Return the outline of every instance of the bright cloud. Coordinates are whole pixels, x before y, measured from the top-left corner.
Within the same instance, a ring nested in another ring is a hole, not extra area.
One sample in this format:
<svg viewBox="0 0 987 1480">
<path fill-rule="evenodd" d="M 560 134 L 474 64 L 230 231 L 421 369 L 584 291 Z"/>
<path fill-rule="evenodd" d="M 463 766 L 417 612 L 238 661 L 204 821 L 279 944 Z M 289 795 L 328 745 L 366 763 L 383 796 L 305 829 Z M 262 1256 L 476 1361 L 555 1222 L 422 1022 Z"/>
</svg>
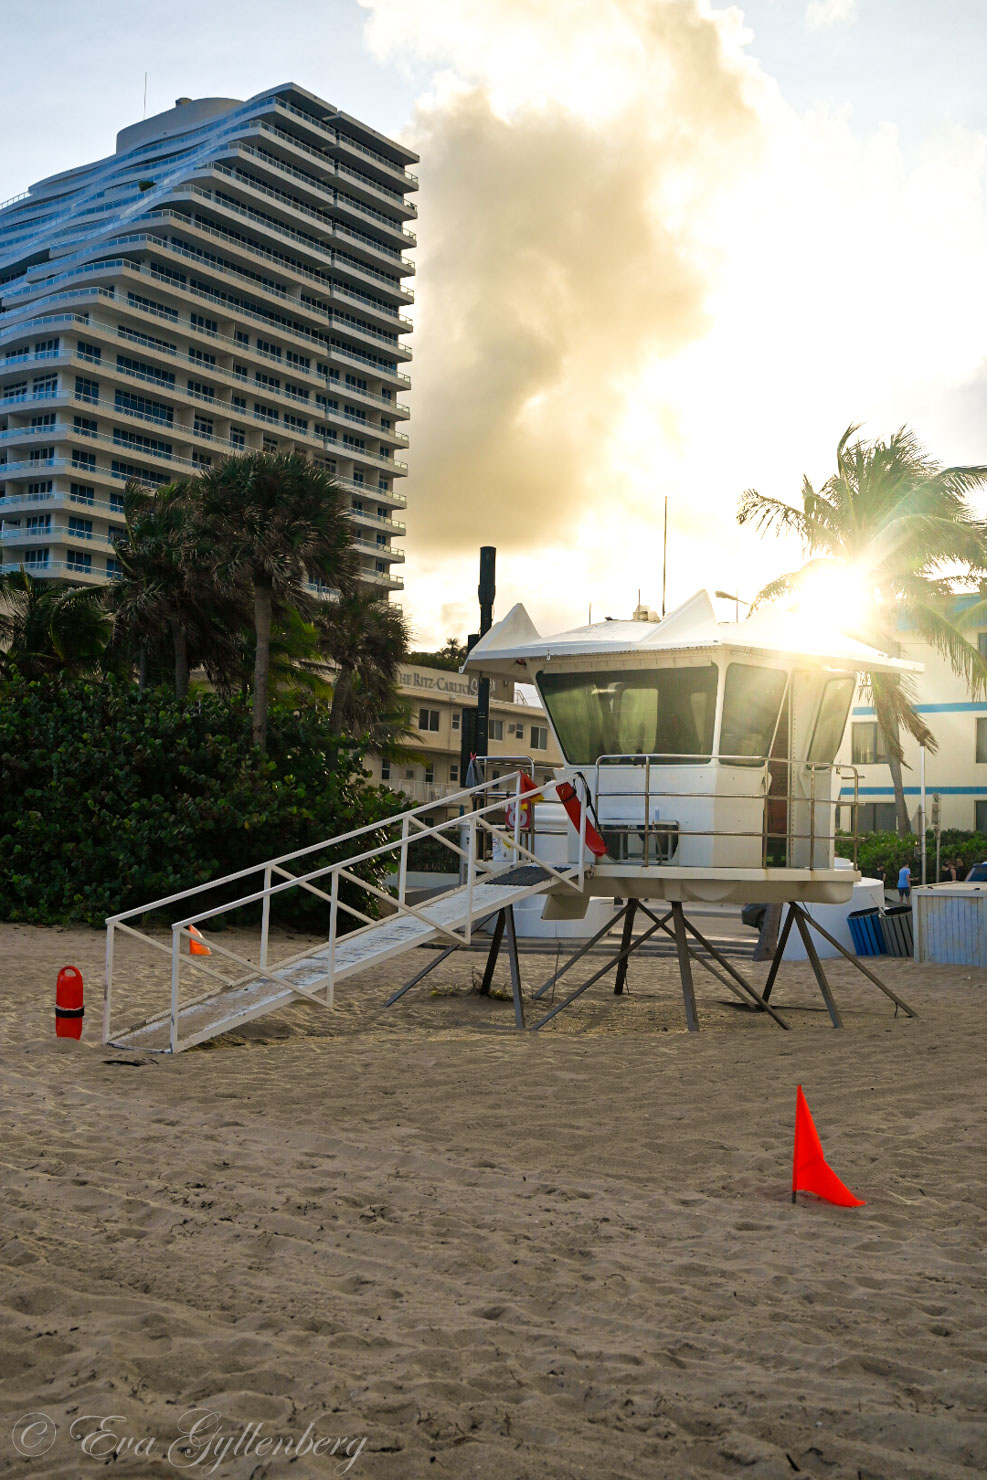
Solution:
<svg viewBox="0 0 987 1480">
<path fill-rule="evenodd" d="M 805 25 L 812 30 L 828 29 L 836 26 L 850 24 L 856 20 L 856 0 L 809 0 L 806 10 Z"/>
</svg>

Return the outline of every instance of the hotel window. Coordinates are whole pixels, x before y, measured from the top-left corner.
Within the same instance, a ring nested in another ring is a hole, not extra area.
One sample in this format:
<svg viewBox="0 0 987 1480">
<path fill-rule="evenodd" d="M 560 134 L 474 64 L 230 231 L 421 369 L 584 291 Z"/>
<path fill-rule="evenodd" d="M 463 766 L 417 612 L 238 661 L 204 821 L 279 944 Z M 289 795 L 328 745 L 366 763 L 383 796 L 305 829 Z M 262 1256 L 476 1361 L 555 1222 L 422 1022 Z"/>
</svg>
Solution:
<svg viewBox="0 0 987 1480">
<path fill-rule="evenodd" d="M 239 329 L 235 329 L 235 340 L 236 344 L 246 347 L 250 345 L 249 334 Z"/>
<path fill-rule="evenodd" d="M 196 467 L 204 468 L 208 468 L 212 466 L 212 457 L 202 452 L 197 448 L 193 448 L 191 460 Z"/>
<path fill-rule="evenodd" d="M 435 779 L 435 774 L 434 763 L 429 762 L 424 767 L 424 781 L 428 784 L 433 784 Z"/>
<path fill-rule="evenodd" d="M 195 312 L 190 315 L 191 324 L 195 329 L 211 335 L 218 335 L 218 321 Z"/>
<path fill-rule="evenodd" d="M 295 398 L 307 402 L 310 400 L 310 394 L 308 390 L 302 387 L 297 386 L 289 382 L 285 382 L 285 393 Z"/>
<path fill-rule="evenodd" d="M 503 741 L 504 737 L 504 720 L 491 718 L 489 721 L 488 737 L 491 740 Z"/>
<path fill-rule="evenodd" d="M 53 461 L 55 454 L 55 449 L 52 445 L 39 448 L 31 449 L 29 453 L 29 461 L 33 463 L 47 463 Z"/>
<path fill-rule="evenodd" d="M 109 496 L 111 510 L 115 512 L 123 512 L 124 508 L 124 494 L 113 490 Z M 75 486 L 83 486 L 81 485 L 72 485 Z"/>
<path fill-rule="evenodd" d="M 310 370 L 310 359 L 291 350 L 287 350 L 286 355 L 286 361 L 290 364 L 306 371 Z"/>
<path fill-rule="evenodd" d="M 977 799 L 975 803 L 975 829 L 978 834 L 987 834 L 987 799 Z"/>
<path fill-rule="evenodd" d="M 440 727 L 440 711 L 428 708 L 421 708 L 419 711 L 418 728 L 420 732 L 438 732 Z"/>
<path fill-rule="evenodd" d="M 53 488 L 53 480 L 47 479 L 28 483 L 27 488 L 27 493 L 29 497 L 44 497 L 50 494 Z"/>
<path fill-rule="evenodd" d="M 385 548 L 389 546 L 389 535 L 378 533 L 376 536 L 376 546 Z"/>
<path fill-rule="evenodd" d="M 530 742 L 532 750 L 545 750 L 548 746 L 548 732 L 547 727 L 534 725 L 530 727 Z"/>
<path fill-rule="evenodd" d="M 449 769 L 450 782 L 458 782 L 459 778 L 459 765 L 456 763 L 451 763 Z"/>
<path fill-rule="evenodd" d="M 25 398 L 27 391 L 27 382 L 10 383 L 3 389 L 3 400 L 15 400 Z"/>
<path fill-rule="evenodd" d="M 81 451 L 78 449 L 73 449 L 72 456 L 72 466 L 76 468 L 83 469 L 87 471 L 95 471 L 96 467 L 96 458 L 94 453 Z"/>
<path fill-rule="evenodd" d="M 461 728 L 461 711 L 457 710 L 453 710 L 451 716 L 451 729 L 458 732 Z"/>
<path fill-rule="evenodd" d="M 92 539 L 92 532 L 93 526 L 91 520 L 82 519 L 78 516 L 69 516 L 69 532 L 72 537 L 88 539 Z"/>
<path fill-rule="evenodd" d="M 307 419 L 285 412 L 283 419 L 286 426 L 301 434 L 307 434 L 308 428 L 308 424 Z"/>
<path fill-rule="evenodd" d="M 987 718 L 976 718 L 976 742 L 975 755 L 977 763 L 987 763 Z"/>
<path fill-rule="evenodd" d="M 233 426 L 230 430 L 230 446 L 239 449 L 243 449 L 246 444 L 246 438 L 245 429 Z"/>
<path fill-rule="evenodd" d="M 173 321 L 179 320 L 177 310 L 162 303 L 128 291 L 128 304 L 132 307 L 161 316 Z"/>
<path fill-rule="evenodd" d="M 52 338 L 35 342 L 34 351 L 37 356 L 50 356 L 58 354 L 59 350 L 59 338 Z"/>
<path fill-rule="evenodd" d="M 386 574 L 387 572 L 386 565 L 384 561 L 379 560 L 375 562 L 375 570 L 377 574 Z"/>
<path fill-rule="evenodd" d="M 100 363 L 101 359 L 101 350 L 100 346 L 82 341 L 80 340 L 77 345 L 77 353 L 80 358 L 96 363 Z"/>
<path fill-rule="evenodd" d="M 23 558 L 25 566 L 37 568 L 40 567 L 47 567 L 49 563 L 49 551 L 47 547 L 41 548 L 31 548 L 23 550 Z"/>
<path fill-rule="evenodd" d="M 32 390 L 33 396 L 40 398 L 54 397 L 58 391 L 58 378 L 56 374 L 39 377 L 35 377 L 32 382 Z"/>
<path fill-rule="evenodd" d="M 276 438 L 265 435 L 263 438 L 263 452 L 277 452 L 279 443 Z"/>
<path fill-rule="evenodd" d="M 193 394 L 208 400 L 215 400 L 215 391 L 213 387 L 206 383 L 197 380 L 189 379 L 187 383 L 189 392 Z"/>
<path fill-rule="evenodd" d="M 886 803 L 867 803 L 859 805 L 857 828 L 859 833 L 872 832 L 894 832 L 896 828 L 896 807 L 894 802 Z"/>
<path fill-rule="evenodd" d="M 216 355 L 206 352 L 195 346 L 190 346 L 188 352 L 188 356 L 190 360 L 203 365 L 212 366 L 216 366 Z"/>
<path fill-rule="evenodd" d="M 70 496 L 74 501 L 92 505 L 94 502 L 95 486 L 75 482 L 70 483 Z"/>
<path fill-rule="evenodd" d="M 282 358 L 282 351 L 281 347 L 274 343 L 258 338 L 256 344 L 258 351 L 280 361 Z"/>
<path fill-rule="evenodd" d="M 378 491 L 386 494 L 390 492 L 390 486 L 387 479 L 383 477 L 378 477 Z"/>
<path fill-rule="evenodd" d="M 239 411 L 246 411 L 247 407 L 247 403 L 246 398 L 235 395 L 231 396 L 231 405 L 234 410 Z"/>
<path fill-rule="evenodd" d="M 115 578 L 122 575 L 122 567 L 120 561 L 112 557 L 106 557 L 106 573 L 108 577 Z"/>
<path fill-rule="evenodd" d="M 42 515 L 31 515 L 26 518 L 25 525 L 26 533 L 38 537 L 46 535 L 50 532 L 51 524 L 51 515 L 46 513 Z"/>
<path fill-rule="evenodd" d="M 55 413 L 47 413 L 32 416 L 30 423 L 31 430 L 46 429 L 55 426 Z"/>
<path fill-rule="evenodd" d="M 77 399 L 93 403 L 97 402 L 99 397 L 99 382 L 86 377 L 79 376 L 75 377 L 75 395 Z"/>
<path fill-rule="evenodd" d="M 852 723 L 851 728 L 851 760 L 854 765 L 882 763 L 889 760 L 884 739 L 880 732 L 878 724 L 874 721 L 865 723 Z"/>
<path fill-rule="evenodd" d="M 212 419 L 195 414 L 194 418 L 193 427 L 193 431 L 195 435 L 203 437 L 212 438 L 214 434 L 214 423 Z"/>
<path fill-rule="evenodd" d="M 67 565 L 70 570 L 85 573 L 92 572 L 92 555 L 88 552 L 70 549 L 68 553 Z"/>
<path fill-rule="evenodd" d="M 83 417 L 76 415 L 73 420 L 73 427 L 75 432 L 81 435 L 91 437 L 95 437 L 98 432 L 98 425 L 95 419 Z"/>
<path fill-rule="evenodd" d="M 390 779 L 391 773 L 391 767 L 390 760 L 384 757 L 381 762 L 381 780 L 386 781 Z"/>
</svg>

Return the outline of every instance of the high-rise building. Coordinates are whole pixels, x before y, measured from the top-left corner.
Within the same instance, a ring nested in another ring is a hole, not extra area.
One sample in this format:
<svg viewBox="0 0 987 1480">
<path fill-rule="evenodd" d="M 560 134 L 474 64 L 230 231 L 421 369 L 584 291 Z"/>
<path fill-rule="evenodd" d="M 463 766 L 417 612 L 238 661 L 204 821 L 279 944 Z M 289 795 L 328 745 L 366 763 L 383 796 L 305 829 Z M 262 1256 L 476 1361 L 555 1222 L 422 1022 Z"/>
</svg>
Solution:
<svg viewBox="0 0 987 1480">
<path fill-rule="evenodd" d="M 113 156 L 48 178 L 0 207 L 0 529 L 3 566 L 90 584 L 114 576 L 124 483 L 130 478 L 154 486 L 194 473 L 233 450 L 303 451 L 334 473 L 348 492 L 364 581 L 385 591 L 400 590 L 402 478 L 406 389 L 408 277 L 415 269 L 404 253 L 416 240 L 405 224 L 414 214 L 414 153 L 292 83 L 248 100 L 180 98 L 173 109 L 122 130 Z"/>
</svg>

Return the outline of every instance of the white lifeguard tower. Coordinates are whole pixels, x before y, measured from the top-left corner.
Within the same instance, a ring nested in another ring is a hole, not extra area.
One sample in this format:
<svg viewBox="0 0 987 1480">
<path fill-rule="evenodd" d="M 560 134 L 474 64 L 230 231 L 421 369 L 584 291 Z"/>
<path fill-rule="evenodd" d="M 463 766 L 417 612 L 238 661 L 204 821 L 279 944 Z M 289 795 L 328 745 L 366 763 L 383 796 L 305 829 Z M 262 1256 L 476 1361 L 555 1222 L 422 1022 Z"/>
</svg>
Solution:
<svg viewBox="0 0 987 1480">
<path fill-rule="evenodd" d="M 762 611 L 740 623 L 717 623 L 708 593 L 699 592 L 663 620 L 609 621 L 541 637 L 520 605 L 475 644 L 463 668 L 537 685 L 566 762 L 535 795 L 532 759 L 518 756 L 509 775 L 485 775 L 507 759 L 477 757 L 475 774 L 457 798 L 462 814 L 437 823 L 422 806 L 108 918 L 104 1042 L 131 1049 L 175 1053 L 300 999 L 331 1008 L 336 986 L 424 944 L 445 946 L 386 1000 L 389 1007 L 482 929 L 492 929 L 481 990 L 489 990 L 501 943 L 508 945 L 516 1027 L 527 1027 L 514 922 L 514 906 L 543 895 L 547 919 L 580 920 L 594 897 L 617 897 L 622 906 L 533 993 L 538 1000 L 621 921 L 620 950 L 530 1027 L 538 1030 L 615 967 L 617 995 L 623 992 L 629 956 L 659 932 L 675 941 L 688 1028 L 699 1028 L 691 967 L 696 961 L 745 1004 L 788 1026 L 769 1001 L 789 934 L 796 927 L 835 1028 L 842 1022 L 811 936 L 817 931 L 911 1017 L 914 1012 L 807 912 L 805 905 L 846 903 L 859 876 L 855 867 L 837 867 L 833 849 L 839 806 L 856 808 L 856 773 L 834 764 L 860 674 L 905 672 L 916 667 L 848 638 L 810 629 L 793 614 Z M 777 904 L 787 908 L 764 989 L 760 994 L 686 916 L 683 905 L 700 902 Z M 117 950 L 133 938 L 170 960 L 166 1002 L 121 1030 L 114 1021 Z M 271 908 L 292 889 L 324 902 L 325 944 L 273 960 Z M 423 839 L 436 839 L 460 865 L 460 883 L 423 903 L 407 887 L 414 846 Z M 258 949 L 234 951 L 213 935 L 207 956 L 188 948 L 219 917 L 249 914 L 259 922 Z M 146 929 L 144 917 L 172 920 L 169 945 Z M 205 995 L 187 992 L 187 979 L 211 984 Z M 379 878 L 385 862 L 396 870 L 390 889 Z"/>
<path fill-rule="evenodd" d="M 840 1019 L 809 933 L 814 928 L 847 955 L 802 906 L 846 903 L 861 875 L 834 859 L 838 807 L 856 812 L 856 772 L 834 764 L 860 674 L 914 671 L 918 666 L 879 652 L 852 638 L 812 628 L 792 613 L 765 608 L 742 622 L 718 623 L 707 591 L 700 591 L 662 620 L 609 620 L 549 636 L 539 635 L 523 606 L 517 605 L 471 649 L 463 670 L 536 684 L 566 762 L 555 777 L 576 787 L 607 850 L 597 858 L 581 892 L 553 891 L 545 901 L 545 919 L 578 918 L 594 894 L 624 899 L 624 946 L 631 946 L 634 915 L 648 901 L 666 901 L 679 954 L 689 1027 L 697 1026 L 686 938 L 700 936 L 684 917 L 683 903 L 783 903 L 789 907 L 761 1005 L 767 1003 L 790 930 L 797 926 L 835 1026 Z M 576 864 L 584 841 L 572 825 L 568 861 Z M 539 806 L 535 807 L 533 851 L 538 854 Z M 626 954 L 618 965 L 618 992 L 626 969 Z M 845 782 L 852 782 L 852 802 L 841 796 Z"/>
</svg>

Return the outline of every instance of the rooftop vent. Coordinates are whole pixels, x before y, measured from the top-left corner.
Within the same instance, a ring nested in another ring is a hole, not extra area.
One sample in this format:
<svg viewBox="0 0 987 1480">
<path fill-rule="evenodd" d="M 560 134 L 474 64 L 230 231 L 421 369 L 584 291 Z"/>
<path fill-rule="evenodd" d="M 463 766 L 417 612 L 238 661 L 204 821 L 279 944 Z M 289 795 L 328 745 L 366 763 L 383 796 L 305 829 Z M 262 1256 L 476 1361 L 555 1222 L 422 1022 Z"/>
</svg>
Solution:
<svg viewBox="0 0 987 1480">
<path fill-rule="evenodd" d="M 175 104 L 176 107 L 182 106 L 192 102 L 192 98 L 183 96 L 176 99 Z"/>
</svg>

